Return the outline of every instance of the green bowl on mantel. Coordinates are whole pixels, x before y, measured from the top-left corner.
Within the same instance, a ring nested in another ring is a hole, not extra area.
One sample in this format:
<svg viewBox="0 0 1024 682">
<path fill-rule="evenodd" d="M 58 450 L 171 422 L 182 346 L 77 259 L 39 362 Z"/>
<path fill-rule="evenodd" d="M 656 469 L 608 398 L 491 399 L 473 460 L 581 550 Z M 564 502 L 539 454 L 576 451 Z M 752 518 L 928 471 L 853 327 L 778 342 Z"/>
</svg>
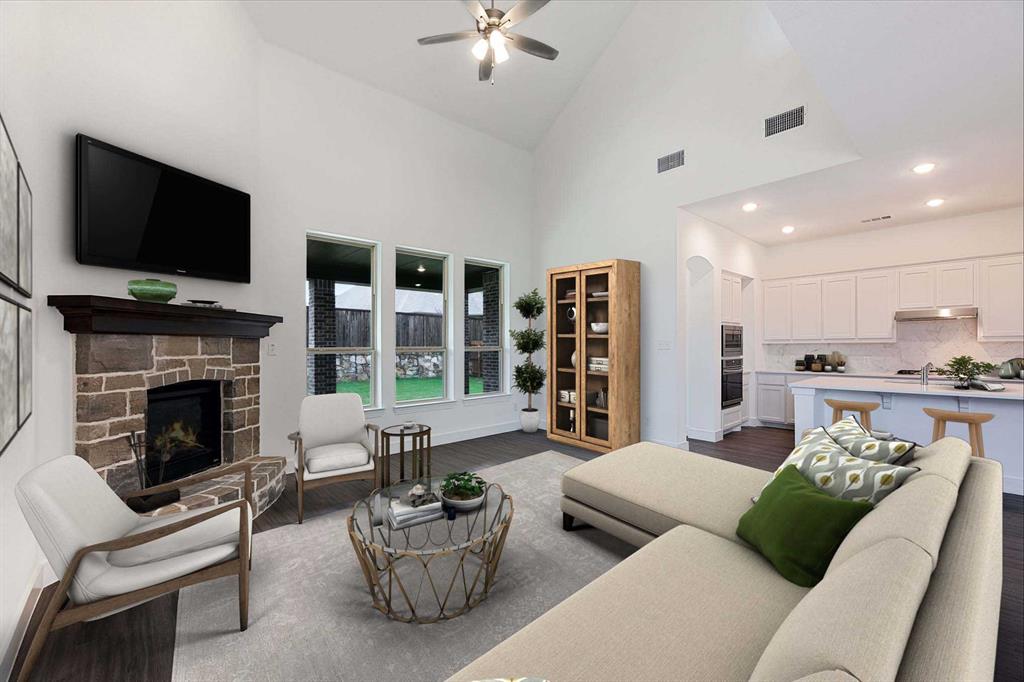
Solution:
<svg viewBox="0 0 1024 682">
<path fill-rule="evenodd" d="M 128 293 L 137 300 L 148 302 L 166 303 L 173 299 L 177 293 L 177 287 L 175 283 L 150 278 L 145 279 L 136 279 L 128 281 Z"/>
</svg>

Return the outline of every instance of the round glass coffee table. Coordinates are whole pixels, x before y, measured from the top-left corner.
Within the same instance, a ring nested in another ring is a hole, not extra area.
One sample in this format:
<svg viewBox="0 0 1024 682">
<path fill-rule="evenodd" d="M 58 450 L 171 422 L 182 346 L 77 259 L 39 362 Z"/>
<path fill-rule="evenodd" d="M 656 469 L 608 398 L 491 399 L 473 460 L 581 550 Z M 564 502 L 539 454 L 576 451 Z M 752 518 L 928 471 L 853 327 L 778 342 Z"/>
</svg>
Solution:
<svg viewBox="0 0 1024 682">
<path fill-rule="evenodd" d="M 493 587 L 501 554 L 514 511 L 512 498 L 497 484 L 487 484 L 480 507 L 468 512 L 443 510 L 443 517 L 395 530 L 388 519 L 387 510 L 393 499 L 404 499 L 413 485 L 420 484 L 437 493 L 441 478 L 422 478 L 379 489 L 356 503 L 348 520 L 348 532 L 370 593 L 373 607 L 393 619 L 405 622 L 432 623 L 461 615 L 484 600 Z"/>
</svg>

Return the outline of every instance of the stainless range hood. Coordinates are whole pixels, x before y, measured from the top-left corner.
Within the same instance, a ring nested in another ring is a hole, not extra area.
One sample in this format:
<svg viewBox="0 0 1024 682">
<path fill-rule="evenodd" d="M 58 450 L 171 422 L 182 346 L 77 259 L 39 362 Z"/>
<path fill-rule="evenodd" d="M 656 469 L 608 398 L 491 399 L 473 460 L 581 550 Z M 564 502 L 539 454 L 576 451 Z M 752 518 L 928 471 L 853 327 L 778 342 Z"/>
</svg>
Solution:
<svg viewBox="0 0 1024 682">
<path fill-rule="evenodd" d="M 896 311 L 895 316 L 895 321 L 923 321 L 942 320 L 975 319 L 979 316 L 977 307 L 950 307 L 948 308 L 940 308 Z"/>
</svg>

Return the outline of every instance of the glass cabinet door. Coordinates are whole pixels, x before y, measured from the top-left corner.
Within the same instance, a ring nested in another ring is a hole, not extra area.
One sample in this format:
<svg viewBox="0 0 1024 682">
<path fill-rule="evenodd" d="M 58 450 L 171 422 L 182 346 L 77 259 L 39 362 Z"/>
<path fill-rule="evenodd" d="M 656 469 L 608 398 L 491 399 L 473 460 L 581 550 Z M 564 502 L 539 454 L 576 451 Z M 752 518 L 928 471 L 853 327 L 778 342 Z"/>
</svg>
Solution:
<svg viewBox="0 0 1024 682">
<path fill-rule="evenodd" d="M 583 440 L 600 445 L 608 446 L 610 425 L 609 398 L 612 389 L 610 371 L 612 335 L 611 320 L 613 303 L 611 299 L 612 277 L 611 268 L 596 268 L 580 272 L 580 291 L 582 314 L 579 321 L 582 362 L 578 363 L 580 368 L 581 386 L 578 401 L 582 410 L 580 417 L 580 435 Z"/>
<path fill-rule="evenodd" d="M 553 304 L 549 312 L 549 327 L 552 337 L 552 346 L 549 352 L 549 394 L 551 422 L 549 429 L 555 434 L 578 439 L 580 435 L 578 400 L 580 368 L 580 333 L 581 307 L 580 278 L 578 273 L 572 272 L 553 276 L 551 284 Z"/>
</svg>

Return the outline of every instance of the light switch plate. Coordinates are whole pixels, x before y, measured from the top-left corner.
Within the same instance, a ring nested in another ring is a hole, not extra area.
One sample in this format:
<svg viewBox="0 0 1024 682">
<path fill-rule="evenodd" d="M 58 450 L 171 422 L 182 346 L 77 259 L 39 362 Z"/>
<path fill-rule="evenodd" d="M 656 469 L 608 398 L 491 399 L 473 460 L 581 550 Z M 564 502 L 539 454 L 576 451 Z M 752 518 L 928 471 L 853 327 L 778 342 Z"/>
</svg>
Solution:
<svg viewBox="0 0 1024 682">
<path fill-rule="evenodd" d="M 668 351 L 672 349 L 672 341 L 663 339 L 656 342 L 656 349 L 660 351 Z"/>
<path fill-rule="evenodd" d="M 269 342 L 267 345 L 267 352 L 268 356 L 277 356 L 277 344 L 273 342 Z"/>
</svg>

